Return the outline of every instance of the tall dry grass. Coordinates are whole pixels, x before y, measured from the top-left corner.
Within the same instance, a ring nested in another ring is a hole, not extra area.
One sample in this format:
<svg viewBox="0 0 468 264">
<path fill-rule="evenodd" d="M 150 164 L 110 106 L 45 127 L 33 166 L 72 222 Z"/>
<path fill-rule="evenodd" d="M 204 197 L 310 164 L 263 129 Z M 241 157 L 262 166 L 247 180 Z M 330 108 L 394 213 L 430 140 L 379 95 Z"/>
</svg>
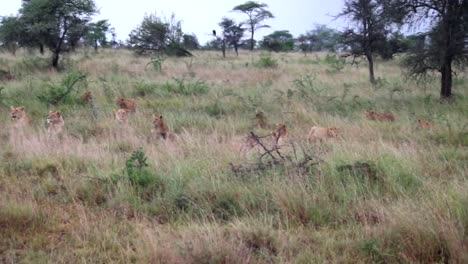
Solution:
<svg viewBox="0 0 468 264">
<path fill-rule="evenodd" d="M 463 263 L 467 261 L 468 193 L 467 175 L 468 143 L 466 78 L 460 74 L 455 83 L 455 103 L 439 104 L 436 79 L 422 87 L 403 78 L 397 61 L 377 62 L 378 85 L 372 87 L 367 81 L 366 65 L 337 67 L 327 61 L 326 54 L 270 54 L 277 65 L 270 68 L 259 62 L 266 54 L 246 53 L 224 59 L 216 52 L 195 52 L 194 58 L 167 58 L 159 71 L 148 65 L 149 59 L 121 50 L 102 50 L 97 54 L 87 51 L 79 51 L 64 58 L 65 71 L 52 72 L 43 67 L 45 58 L 19 51 L 16 57 L 1 53 L 1 61 L 17 78 L 0 85 L 5 88 L 0 96 L 0 254 L 5 263 L 27 262 L 220 263 L 433 263 Z M 298 176 L 280 168 L 270 169 L 240 177 L 231 171 L 229 164 L 248 164 L 256 162 L 256 154 L 240 155 L 239 148 L 245 135 L 252 129 L 259 135 L 269 135 L 271 130 L 254 128 L 255 109 L 264 110 L 270 124 L 285 123 L 289 130 L 289 140 L 300 142 L 324 160 L 320 166 Z M 40 102 L 36 97 L 53 84 L 58 86 L 71 70 L 82 72 L 88 77 L 64 103 L 52 107 Z M 116 96 L 136 97 L 137 113 L 130 115 L 129 126 L 122 126 L 113 121 L 114 100 Z M 25 105 L 33 124 L 22 135 L 10 127 L 9 105 Z M 177 137 L 175 141 L 156 140 L 151 134 L 151 116 L 156 113 L 162 114 Z M 338 126 L 338 138 L 315 144 L 304 144 L 310 126 Z M 49 110 L 61 110 L 65 121 L 64 134 L 57 138 L 46 136 L 45 118 Z M 365 109 L 394 112 L 398 120 L 389 123 L 366 120 L 363 113 Z M 137 170 L 128 170 L 130 157 L 140 148 L 148 164 Z M 98 115 L 96 120 L 89 106 L 79 102 L 81 93 L 92 91 Z M 428 119 L 435 127 L 431 130 L 418 129 L 416 119 Z"/>
</svg>

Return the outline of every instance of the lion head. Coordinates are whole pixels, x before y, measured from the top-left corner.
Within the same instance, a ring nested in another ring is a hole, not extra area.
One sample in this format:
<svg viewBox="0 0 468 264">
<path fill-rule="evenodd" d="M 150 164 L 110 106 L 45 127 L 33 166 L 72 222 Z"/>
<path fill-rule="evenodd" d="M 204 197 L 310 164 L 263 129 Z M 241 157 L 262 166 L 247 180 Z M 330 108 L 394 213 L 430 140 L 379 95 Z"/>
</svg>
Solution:
<svg viewBox="0 0 468 264">
<path fill-rule="evenodd" d="M 12 121 L 17 121 L 22 119 L 26 117 L 25 108 L 22 106 L 16 106 L 18 107 L 11 106 L 10 110 L 10 114 Z"/>
<path fill-rule="evenodd" d="M 64 123 L 64 120 L 62 115 L 60 111 L 50 111 L 48 117 L 47 115 L 48 132 L 51 133 L 59 133 L 62 131 Z"/>
<path fill-rule="evenodd" d="M 131 98 L 117 97 L 115 101 L 116 104 L 119 108 L 124 109 L 125 109 L 131 112 L 135 112 L 136 110 L 136 108 L 135 99 Z"/>
<path fill-rule="evenodd" d="M 85 92 L 82 96 L 82 101 L 88 103 L 86 102 L 90 102 L 93 98 L 92 93 L 89 91 Z"/>
<path fill-rule="evenodd" d="M 327 128 L 327 136 L 330 137 L 336 137 L 338 136 L 338 132 L 336 127 L 331 127 Z"/>
<path fill-rule="evenodd" d="M 118 123 L 123 124 L 127 124 L 128 122 L 128 110 L 120 108 L 120 109 L 115 110 L 115 118 Z"/>
<path fill-rule="evenodd" d="M 15 106 L 17 107 L 11 106 L 10 111 L 10 117 L 13 123 L 14 128 L 18 128 L 29 124 L 29 119 L 26 113 L 25 108 L 26 107 L 20 106 Z"/>
</svg>

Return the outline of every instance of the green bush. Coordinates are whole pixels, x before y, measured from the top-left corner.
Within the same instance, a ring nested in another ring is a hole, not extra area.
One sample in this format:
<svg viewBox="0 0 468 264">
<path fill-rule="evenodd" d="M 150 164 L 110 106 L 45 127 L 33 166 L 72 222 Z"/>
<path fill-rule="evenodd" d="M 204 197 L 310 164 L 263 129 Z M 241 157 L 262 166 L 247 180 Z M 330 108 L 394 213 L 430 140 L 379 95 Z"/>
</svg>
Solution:
<svg viewBox="0 0 468 264">
<path fill-rule="evenodd" d="M 254 63 L 255 66 L 261 68 L 275 68 L 278 66 L 278 62 L 269 55 L 261 55 L 259 59 L 259 60 Z"/>
<path fill-rule="evenodd" d="M 79 72 L 72 72 L 63 77 L 60 83 L 56 84 L 46 84 L 44 88 L 37 96 L 38 100 L 44 103 L 56 106 L 62 103 L 69 103 L 78 102 L 77 97 L 72 97 L 72 91 L 76 94 L 79 90 L 81 86 L 77 84 L 81 84 L 86 85 L 86 75 L 82 74 Z"/>
<path fill-rule="evenodd" d="M 126 174 L 132 186 L 134 186 L 140 197 L 146 200 L 151 200 L 157 196 L 163 194 L 165 190 L 165 184 L 161 177 L 154 172 L 149 169 L 149 165 L 147 163 L 147 158 L 142 148 L 138 150 L 133 152 L 130 157 L 125 164 L 125 168 Z"/>
</svg>

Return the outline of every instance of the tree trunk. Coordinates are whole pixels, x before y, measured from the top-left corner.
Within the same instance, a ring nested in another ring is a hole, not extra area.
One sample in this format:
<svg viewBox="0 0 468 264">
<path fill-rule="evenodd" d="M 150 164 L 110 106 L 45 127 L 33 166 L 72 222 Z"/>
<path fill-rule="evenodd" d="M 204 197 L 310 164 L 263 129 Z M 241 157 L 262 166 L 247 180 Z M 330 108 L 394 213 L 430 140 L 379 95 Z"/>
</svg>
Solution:
<svg viewBox="0 0 468 264">
<path fill-rule="evenodd" d="M 44 44 L 40 43 L 42 44 L 39 44 L 39 50 L 41 55 L 45 54 L 44 53 Z"/>
<path fill-rule="evenodd" d="M 447 99 L 451 97 L 452 77 L 452 69 L 451 60 L 447 59 L 446 59 L 441 69 L 441 90 L 440 95 L 442 99 Z"/>
<path fill-rule="evenodd" d="M 373 56 L 372 58 L 372 53 L 366 53 L 365 55 L 368 61 L 369 79 L 369 80 L 373 85 L 375 82 L 374 67 Z"/>
<path fill-rule="evenodd" d="M 225 43 L 223 43 L 221 48 L 222 48 L 223 59 L 224 58 L 226 58 L 226 47 Z"/>
<path fill-rule="evenodd" d="M 238 57 L 238 46 L 236 45 L 234 45 L 235 53 L 236 53 L 236 57 Z"/>
<path fill-rule="evenodd" d="M 96 53 L 98 50 L 98 44 L 96 39 L 94 42 L 94 49 Z"/>
<path fill-rule="evenodd" d="M 57 69 L 58 67 L 59 56 L 59 52 L 58 51 L 54 51 L 53 53 L 52 64 L 53 68 Z"/>
<path fill-rule="evenodd" d="M 251 32 L 250 47 L 250 51 L 253 51 L 254 47 L 254 26 L 252 23 L 251 28 Z"/>
</svg>

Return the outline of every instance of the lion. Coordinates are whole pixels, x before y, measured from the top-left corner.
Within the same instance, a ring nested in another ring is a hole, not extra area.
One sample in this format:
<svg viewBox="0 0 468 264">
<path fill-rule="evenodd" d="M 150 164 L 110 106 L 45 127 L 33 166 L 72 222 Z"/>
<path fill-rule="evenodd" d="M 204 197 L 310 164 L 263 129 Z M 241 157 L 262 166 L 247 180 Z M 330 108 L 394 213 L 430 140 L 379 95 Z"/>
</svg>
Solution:
<svg viewBox="0 0 468 264">
<path fill-rule="evenodd" d="M 281 123 L 277 123 L 276 125 L 276 129 L 272 132 L 273 143 L 275 147 L 282 145 L 287 138 L 288 134 L 288 132 L 285 124 Z"/>
<path fill-rule="evenodd" d="M 170 131 L 168 126 L 163 115 L 159 114 L 154 114 L 153 117 L 153 129 L 151 130 L 152 134 L 156 136 L 157 138 L 161 138 L 165 140 L 170 139 L 170 140 L 174 140 L 176 135 L 171 132 Z"/>
<path fill-rule="evenodd" d="M 395 117 L 393 113 L 389 112 L 385 112 L 381 113 L 371 110 L 366 110 L 365 113 L 366 117 L 371 120 L 384 121 L 395 121 Z"/>
<path fill-rule="evenodd" d="M 92 93 L 89 91 L 88 91 L 84 93 L 81 98 L 84 103 L 90 103 L 93 99 Z"/>
<path fill-rule="evenodd" d="M 434 127 L 427 121 L 429 120 L 423 119 L 419 119 L 418 121 L 417 119 L 419 129 L 420 128 L 427 129 L 431 129 Z"/>
<path fill-rule="evenodd" d="M 257 109 L 256 111 L 255 118 L 255 124 L 257 128 L 267 129 L 269 127 L 267 118 L 265 114 L 262 110 Z"/>
<path fill-rule="evenodd" d="M 64 120 L 62 114 L 58 111 L 50 111 L 48 116 L 47 119 L 48 128 L 47 130 L 49 135 L 56 135 L 62 133 L 64 124 Z"/>
<path fill-rule="evenodd" d="M 316 142 L 317 140 L 321 141 L 327 138 L 334 138 L 338 136 L 336 127 L 323 127 L 315 126 L 313 127 L 312 127 L 309 133 L 307 138 L 309 142 Z"/>
<path fill-rule="evenodd" d="M 24 128 L 30 125 L 30 120 L 25 110 L 25 107 L 21 106 L 11 106 L 10 111 L 10 115 L 12 123 L 13 128 L 17 129 Z"/>
<path fill-rule="evenodd" d="M 117 97 L 115 101 L 117 105 L 118 106 L 122 109 L 125 109 L 129 111 L 130 112 L 136 112 L 136 103 L 134 98 L 129 98 Z"/>
<path fill-rule="evenodd" d="M 128 124 L 128 119 L 129 111 L 127 109 L 123 109 L 121 108 L 116 110 L 115 111 L 115 118 L 118 123 L 121 124 L 125 125 Z"/>
</svg>

